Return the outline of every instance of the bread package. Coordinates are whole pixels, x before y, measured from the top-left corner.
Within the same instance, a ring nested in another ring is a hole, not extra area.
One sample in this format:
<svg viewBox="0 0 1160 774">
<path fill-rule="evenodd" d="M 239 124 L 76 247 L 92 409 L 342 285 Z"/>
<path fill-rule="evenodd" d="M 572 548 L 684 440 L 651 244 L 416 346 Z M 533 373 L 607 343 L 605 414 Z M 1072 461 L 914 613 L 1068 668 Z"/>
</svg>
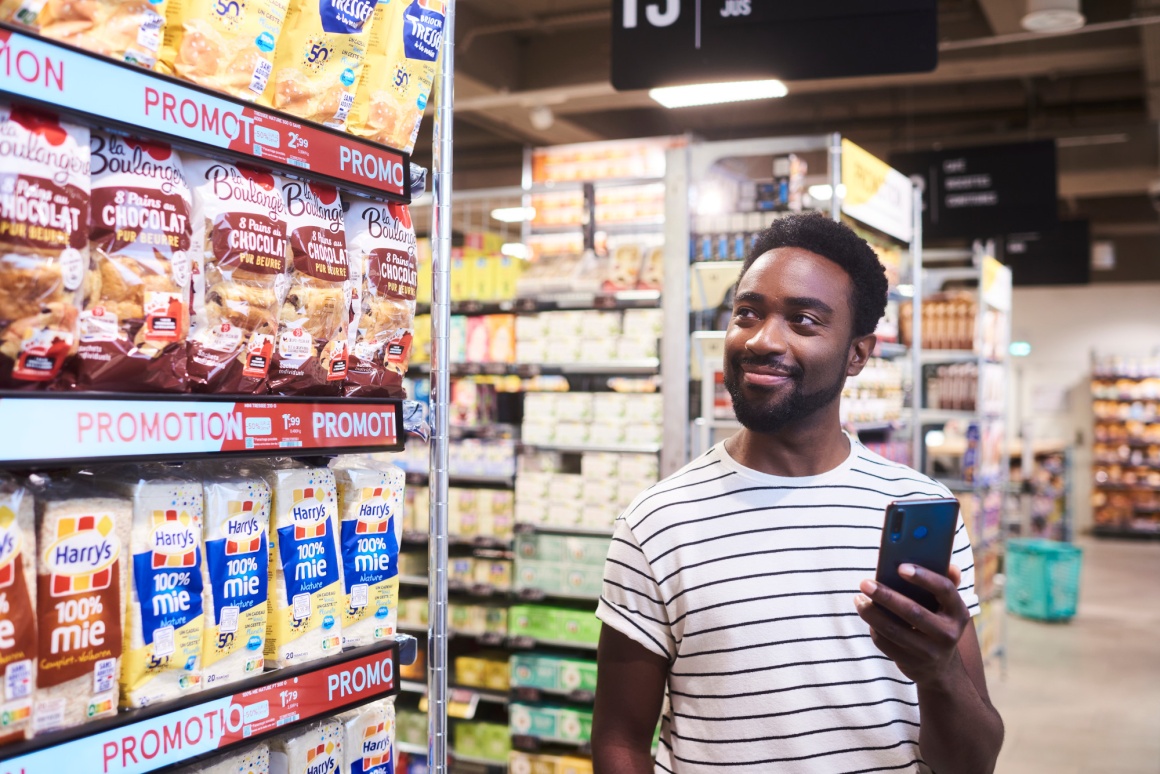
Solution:
<svg viewBox="0 0 1160 774">
<path fill-rule="evenodd" d="M 68 370 L 80 389 L 119 391 L 182 392 L 186 386 L 186 340 L 188 332 L 191 283 L 189 254 L 192 234 L 191 195 L 180 157 L 167 145 L 94 132 L 92 136 L 92 215 L 90 233 L 90 268 L 79 325 L 79 348 Z"/>
<path fill-rule="evenodd" d="M 35 24 L 41 35 L 121 61 L 152 69 L 157 60 L 166 25 L 166 0 L 46 0 L 39 0 L 43 6 L 37 17 Z M 24 5 L 29 6 L 38 0 L 25 0 Z"/>
<path fill-rule="evenodd" d="M 446 5 L 442 0 L 396 0 L 375 5 L 366 55 L 347 129 L 352 133 L 409 153 L 413 150 L 420 124 L 436 74 L 445 22 Z"/>
<path fill-rule="evenodd" d="M 258 99 L 265 89 L 272 70 L 275 45 L 280 35 L 287 10 L 287 0 L 169 0 L 165 33 L 156 70 L 250 102 Z"/>
<path fill-rule="evenodd" d="M 357 458 L 344 458 L 334 469 L 338 490 L 345 599 L 342 628 L 343 647 L 362 646 L 393 637 L 397 623 L 399 587 L 398 568 L 399 547 L 402 537 L 402 511 L 404 499 L 405 475 L 400 468 Z"/>
<path fill-rule="evenodd" d="M 383 699 L 338 716 L 344 730 L 343 749 L 345 764 L 342 774 L 394 774 L 395 715 L 393 699 Z"/>
<path fill-rule="evenodd" d="M 264 648 L 267 620 L 269 556 L 267 534 L 269 527 L 271 501 L 270 488 L 263 479 L 253 476 L 209 479 L 204 483 L 205 511 L 205 554 L 203 568 L 205 627 L 203 650 L 203 679 L 206 689 L 262 673 L 264 666 Z"/>
<path fill-rule="evenodd" d="M 193 767 L 197 774 L 271 774 L 270 761 L 270 745 L 264 742 L 251 747 L 229 753 Z"/>
<path fill-rule="evenodd" d="M 14 479 L 0 475 L 0 687 L 0 744 L 21 740 L 32 736 L 32 707 L 37 665 L 37 638 L 35 596 L 36 586 L 36 538 L 34 505 L 32 493 Z"/>
<path fill-rule="evenodd" d="M 275 50 L 273 72 L 262 98 L 263 103 L 305 119 L 340 129 L 345 128 L 366 51 L 372 13 L 376 6 L 376 0 L 290 0 L 289 9 Z"/>
<path fill-rule="evenodd" d="M 407 205 L 356 201 L 351 203 L 346 218 L 346 232 L 352 284 L 355 290 L 353 309 L 354 322 L 351 327 L 351 354 L 344 393 L 349 396 L 378 397 L 405 397 L 402 382 L 406 371 L 413 334 L 417 277 L 416 236 Z"/>
<path fill-rule="evenodd" d="M 348 367 L 350 290 L 342 204 L 335 187 L 285 179 L 281 184 L 286 206 L 291 256 L 288 290 L 280 310 L 279 327 L 269 379 L 270 392 L 280 394 L 340 395 Z"/>
<path fill-rule="evenodd" d="M 268 667 L 281 667 L 307 662 L 339 651 L 341 646 L 342 570 L 337 547 L 337 502 L 335 476 L 329 468 L 285 468 L 271 471 L 269 480 L 273 502 L 270 529 L 269 598 L 265 653 Z"/>
<path fill-rule="evenodd" d="M 203 495 L 200 483 L 173 478 L 153 477 L 147 470 L 145 477 L 130 479 L 112 486 L 132 499 L 130 590 L 124 626 L 125 653 L 121 677 L 121 706 L 132 708 L 142 707 L 194 693 L 201 689 L 201 655 L 204 618 L 202 614 L 202 555 Z"/>
<path fill-rule="evenodd" d="M 76 351 L 77 322 L 88 261 L 88 241 L 90 206 L 90 158 L 88 129 L 59 121 L 57 117 L 23 108 L 0 105 L 0 388 L 39 387 L 59 376 L 66 357 Z"/>
<path fill-rule="evenodd" d="M 38 504 L 37 616 L 39 665 L 35 692 L 33 722 L 35 734 L 71 727 L 116 714 L 123 642 L 123 604 L 128 597 L 130 536 L 132 521 L 132 502 L 120 498 L 57 495 L 50 491 Z"/>
<path fill-rule="evenodd" d="M 288 247 L 286 209 L 279 177 L 247 167 L 205 159 L 186 158 L 185 167 L 193 192 L 194 214 L 192 261 L 194 297 L 193 318 L 188 349 L 187 376 L 191 391 L 219 393 L 265 393 L 278 325 L 279 309 L 287 294 Z"/>
<path fill-rule="evenodd" d="M 343 725 L 336 718 L 329 718 L 322 721 L 309 724 L 274 739 L 270 744 L 270 770 L 282 774 L 337 774 L 344 771 L 343 741 L 344 733 Z"/>
</svg>

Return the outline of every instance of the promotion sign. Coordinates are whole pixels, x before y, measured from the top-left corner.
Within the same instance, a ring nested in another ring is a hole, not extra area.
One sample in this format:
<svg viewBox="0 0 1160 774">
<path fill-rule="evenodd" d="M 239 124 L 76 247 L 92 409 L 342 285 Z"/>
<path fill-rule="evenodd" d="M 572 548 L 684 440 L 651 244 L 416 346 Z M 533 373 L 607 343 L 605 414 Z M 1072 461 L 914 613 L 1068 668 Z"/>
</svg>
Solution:
<svg viewBox="0 0 1160 774">
<path fill-rule="evenodd" d="M 763 78 L 800 79 L 845 77 L 933 70 L 937 64 L 937 0 L 828 0 L 824 2 L 791 2 L 787 0 L 613 0 L 612 83 L 618 90 Z"/>
<path fill-rule="evenodd" d="M 303 674 L 165 712 L 21 754 L 16 746 L 15 756 L 0 762 L 0 774 L 25 774 L 82 770 L 99 774 L 140 774 L 183 762 L 273 732 L 289 724 L 321 716 L 329 716 L 372 699 L 396 693 L 396 650 L 393 643 L 389 648 L 337 663 L 329 662 Z"/>
<path fill-rule="evenodd" d="M 130 130 L 138 128 L 177 143 L 191 143 L 252 156 L 256 163 L 278 165 L 292 173 L 299 170 L 403 201 L 409 201 L 410 168 L 406 156 L 400 152 L 217 95 L 146 70 L 58 44 L 0 26 L 0 92 L 84 116 L 97 125 L 118 124 Z"/>
<path fill-rule="evenodd" d="M 16 465 L 37 462 L 101 459 L 169 459 L 219 453 L 301 452 L 311 450 L 337 452 L 358 450 L 401 451 L 402 418 L 400 401 L 336 402 L 289 401 L 273 397 L 266 402 L 236 402 L 229 400 L 130 399 L 17 397 L 0 397 L 0 427 L 4 428 L 4 442 L 0 447 L 0 465 Z"/>
<path fill-rule="evenodd" d="M 841 206 L 844 213 L 854 219 L 904 242 L 910 242 L 913 235 L 913 189 L 911 181 L 904 175 L 849 140 L 842 139 L 841 178 L 846 192 Z"/>
</svg>

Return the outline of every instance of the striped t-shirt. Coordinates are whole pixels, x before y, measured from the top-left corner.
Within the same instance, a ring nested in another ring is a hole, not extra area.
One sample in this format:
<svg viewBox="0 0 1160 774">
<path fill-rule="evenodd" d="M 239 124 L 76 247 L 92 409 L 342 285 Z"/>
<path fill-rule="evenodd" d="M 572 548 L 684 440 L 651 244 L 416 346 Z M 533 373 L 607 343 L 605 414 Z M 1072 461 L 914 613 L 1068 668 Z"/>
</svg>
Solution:
<svg viewBox="0 0 1160 774">
<path fill-rule="evenodd" d="M 878 650 L 852 602 L 861 580 L 875 576 L 885 508 L 893 500 L 950 496 L 945 487 L 905 466 L 889 462 L 852 440 L 848 460 L 825 474 L 807 477 L 776 477 L 748 469 L 732 459 L 721 444 L 638 497 L 617 523 L 606 566 L 603 592 L 597 615 L 605 623 L 670 661 L 668 693 L 656 763 L 656 772 L 793 772 L 797 774 L 848 774 L 878 772 L 927 772 L 919 750 L 919 713 L 916 687 Z M 962 571 L 961 594 L 972 616 L 978 613 L 971 544 L 960 519 L 952 560 Z"/>
</svg>

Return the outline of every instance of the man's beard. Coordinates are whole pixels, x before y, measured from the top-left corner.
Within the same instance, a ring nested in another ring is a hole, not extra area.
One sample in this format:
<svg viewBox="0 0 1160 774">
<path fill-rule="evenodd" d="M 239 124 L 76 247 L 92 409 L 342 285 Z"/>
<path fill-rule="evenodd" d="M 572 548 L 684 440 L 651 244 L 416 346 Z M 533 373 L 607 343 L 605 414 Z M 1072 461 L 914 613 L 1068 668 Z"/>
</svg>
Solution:
<svg viewBox="0 0 1160 774">
<path fill-rule="evenodd" d="M 763 362 L 754 358 L 735 357 L 726 361 L 724 372 L 724 384 L 732 399 L 736 417 L 744 427 L 753 432 L 765 434 L 774 434 L 789 425 L 808 418 L 840 397 L 846 379 L 844 371 L 840 371 L 832 385 L 808 394 L 803 392 L 801 385 L 802 372 L 798 368 L 791 377 L 788 394 L 763 403 L 750 402 L 743 391 L 742 382 L 742 363 L 757 364 Z"/>
</svg>

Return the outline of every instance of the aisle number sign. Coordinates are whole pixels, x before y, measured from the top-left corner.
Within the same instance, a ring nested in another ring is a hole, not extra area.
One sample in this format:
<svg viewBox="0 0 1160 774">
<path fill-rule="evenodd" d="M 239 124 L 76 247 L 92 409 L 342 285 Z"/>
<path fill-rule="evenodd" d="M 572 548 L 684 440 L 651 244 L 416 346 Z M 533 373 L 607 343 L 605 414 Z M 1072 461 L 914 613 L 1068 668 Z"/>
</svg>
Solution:
<svg viewBox="0 0 1160 774">
<path fill-rule="evenodd" d="M 841 210 L 854 219 L 904 242 L 910 242 L 913 235 L 913 190 L 911 181 L 904 175 L 851 141 L 842 139 L 841 176 L 846 191 Z"/>
<path fill-rule="evenodd" d="M 0 92 L 36 101 L 87 116 L 96 124 L 114 123 L 131 130 L 136 127 L 179 143 L 183 141 L 244 154 L 265 162 L 332 178 L 344 183 L 404 198 L 409 196 L 409 167 L 403 153 L 215 95 L 142 69 L 69 48 L 7 28 L 0 28 Z"/>
<path fill-rule="evenodd" d="M 90 459 L 163 458 L 233 452 L 252 453 L 312 449 L 336 451 L 368 448 L 384 451 L 397 450 L 400 445 L 400 406 L 398 402 L 364 403 L 346 402 L 324 403 L 275 401 L 263 402 L 73 398 L 62 399 L 5 397 L 0 398 L 0 427 L 4 428 L 4 443 L 0 448 L 0 464 Z"/>
<path fill-rule="evenodd" d="M 319 668 L 311 672 L 122 725 L 22 755 L 0 763 L 0 774 L 31 774 L 35 772 L 76 771 L 79 760 L 85 762 L 84 770 L 103 774 L 138 774 L 177 764 L 306 719 L 330 715 L 366 701 L 395 692 L 396 683 L 394 648 Z"/>
</svg>

